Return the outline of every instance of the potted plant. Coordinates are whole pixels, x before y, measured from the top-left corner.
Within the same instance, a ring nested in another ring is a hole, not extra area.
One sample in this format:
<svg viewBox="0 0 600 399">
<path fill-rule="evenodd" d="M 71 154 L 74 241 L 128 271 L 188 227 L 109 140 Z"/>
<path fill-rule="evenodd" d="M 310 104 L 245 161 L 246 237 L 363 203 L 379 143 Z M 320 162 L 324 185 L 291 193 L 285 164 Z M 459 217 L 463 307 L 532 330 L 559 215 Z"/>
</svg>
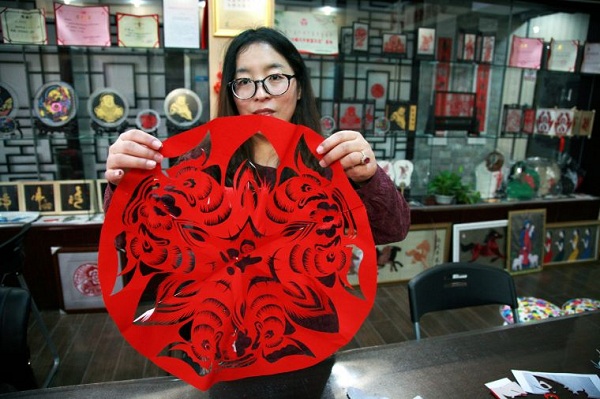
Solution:
<svg viewBox="0 0 600 399">
<path fill-rule="evenodd" d="M 440 204 L 449 204 L 453 202 L 464 204 L 470 204 L 479 202 L 480 198 L 480 193 L 462 182 L 462 177 L 459 173 L 448 170 L 443 170 L 436 175 L 428 184 L 428 189 L 429 193 L 434 195 L 437 203 Z"/>
</svg>

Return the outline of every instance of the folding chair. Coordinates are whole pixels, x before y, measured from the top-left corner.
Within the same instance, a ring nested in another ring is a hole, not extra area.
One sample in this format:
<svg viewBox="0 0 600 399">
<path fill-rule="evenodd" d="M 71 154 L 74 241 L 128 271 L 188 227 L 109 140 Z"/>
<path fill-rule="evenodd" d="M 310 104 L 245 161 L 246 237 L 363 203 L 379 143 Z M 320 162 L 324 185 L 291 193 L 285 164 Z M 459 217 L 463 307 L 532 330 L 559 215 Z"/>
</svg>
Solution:
<svg viewBox="0 0 600 399">
<path fill-rule="evenodd" d="M 411 319 L 414 325 L 416 339 L 420 340 L 420 320 L 423 315 L 429 312 L 491 304 L 505 304 L 511 307 L 515 323 L 519 322 L 517 294 L 512 276 L 505 269 L 474 263 L 445 263 L 428 269 L 420 273 L 409 281 L 408 288 Z"/>
<path fill-rule="evenodd" d="M 0 281 L 0 286 L 4 285 L 4 281 L 7 276 L 12 275 L 16 276 L 20 286 L 24 289 L 30 292 L 29 288 L 22 273 L 25 253 L 24 250 L 24 242 L 26 235 L 31 227 L 31 222 L 24 225 L 16 235 L 0 244 L 0 273 L 3 277 Z M 43 388 L 48 387 L 58 368 L 60 360 L 56 346 L 55 346 L 45 323 L 32 296 L 31 298 L 31 310 L 35 318 L 37 326 L 39 327 L 53 358 L 53 364 L 42 385 Z"/>
</svg>

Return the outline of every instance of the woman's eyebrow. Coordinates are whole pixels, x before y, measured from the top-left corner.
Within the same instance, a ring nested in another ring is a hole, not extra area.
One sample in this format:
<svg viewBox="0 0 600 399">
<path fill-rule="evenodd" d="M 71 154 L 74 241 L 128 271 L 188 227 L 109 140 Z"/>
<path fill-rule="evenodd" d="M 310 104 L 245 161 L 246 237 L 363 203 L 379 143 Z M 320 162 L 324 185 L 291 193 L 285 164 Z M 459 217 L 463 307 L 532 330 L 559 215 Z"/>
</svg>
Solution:
<svg viewBox="0 0 600 399">
<path fill-rule="evenodd" d="M 263 69 L 263 70 L 267 70 L 275 68 L 285 68 L 285 65 L 284 65 L 280 63 L 271 63 L 273 64 L 266 65 Z M 245 67 L 241 67 L 236 69 L 236 73 L 244 73 L 251 72 L 248 70 L 250 69 Z"/>
</svg>

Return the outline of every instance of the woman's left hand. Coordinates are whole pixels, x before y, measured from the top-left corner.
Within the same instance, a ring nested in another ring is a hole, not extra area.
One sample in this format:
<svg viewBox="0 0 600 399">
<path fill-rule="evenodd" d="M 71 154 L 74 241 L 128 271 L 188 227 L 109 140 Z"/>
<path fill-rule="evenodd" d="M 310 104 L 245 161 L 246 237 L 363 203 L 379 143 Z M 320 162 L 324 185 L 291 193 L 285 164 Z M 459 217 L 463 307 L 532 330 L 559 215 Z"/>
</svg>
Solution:
<svg viewBox="0 0 600 399">
<path fill-rule="evenodd" d="M 343 130 L 335 133 L 328 137 L 317 147 L 317 153 L 323 156 L 319 164 L 323 167 L 327 167 L 336 161 L 340 162 L 347 176 L 355 183 L 359 184 L 364 183 L 370 179 L 376 172 L 377 168 L 377 164 L 374 153 L 370 145 L 364 137 L 358 131 Z"/>
</svg>

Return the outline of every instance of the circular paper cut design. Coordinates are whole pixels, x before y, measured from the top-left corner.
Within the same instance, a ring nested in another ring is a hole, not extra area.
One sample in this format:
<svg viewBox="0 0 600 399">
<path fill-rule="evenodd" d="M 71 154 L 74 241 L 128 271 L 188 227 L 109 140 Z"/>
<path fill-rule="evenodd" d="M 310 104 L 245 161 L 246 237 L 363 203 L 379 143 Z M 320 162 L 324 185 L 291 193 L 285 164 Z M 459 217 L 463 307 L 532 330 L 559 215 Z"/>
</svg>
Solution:
<svg viewBox="0 0 600 399">
<path fill-rule="evenodd" d="M 562 307 L 562 310 L 564 314 L 568 315 L 586 312 L 587 311 L 593 311 L 600 310 L 600 300 L 598 300 L 587 298 L 574 298 L 565 302 Z"/>
<path fill-rule="evenodd" d="M 129 106 L 124 96 L 114 89 L 106 88 L 96 90 L 92 93 L 88 101 L 88 111 L 93 121 L 97 123 L 99 126 L 107 128 L 112 128 L 120 126 L 127 118 L 129 113 Z"/>
<path fill-rule="evenodd" d="M 518 302 L 519 306 L 518 310 L 520 322 L 525 322 L 541 320 L 551 317 L 557 317 L 562 315 L 562 311 L 560 307 L 546 300 L 534 297 L 518 297 Z M 504 305 L 500 307 L 500 312 L 506 323 L 510 324 L 514 323 L 512 312 L 508 305 Z"/>
<path fill-rule="evenodd" d="M 38 89 L 34 99 L 35 116 L 44 124 L 48 126 L 55 127 L 64 126 L 75 117 L 77 109 L 77 98 L 74 90 L 69 84 L 62 82 L 49 82 Z"/>
<path fill-rule="evenodd" d="M 0 118 L 9 118 L 15 115 L 17 111 L 19 106 L 18 102 L 18 98 L 15 91 L 7 84 L 3 82 L 0 82 Z"/>
<path fill-rule="evenodd" d="M 106 308 L 130 344 L 166 371 L 201 389 L 206 389 L 218 381 L 285 372 L 311 366 L 325 359 L 350 341 L 369 313 L 375 297 L 377 278 L 375 248 L 364 206 L 338 162 L 325 169 L 319 169 L 315 150 L 324 138 L 308 128 L 270 117 L 249 115 L 221 118 L 165 140 L 161 153 L 167 158 L 178 157 L 192 149 L 210 133 L 210 153 L 194 150 L 198 158 L 184 160 L 167 170 L 130 171 L 116 189 L 102 229 L 99 258 L 101 287 Z M 234 151 L 258 132 L 266 137 L 278 153 L 280 164 L 269 179 L 251 161 L 231 166 Z M 359 285 L 351 286 L 347 278 L 353 264 L 353 252 L 363 252 L 358 274 Z M 150 309 L 139 306 L 144 292 L 155 292 L 156 297 Z M 115 288 L 121 275 L 128 276 L 122 289 Z M 122 260 L 118 259 L 115 242 L 122 243 Z M 309 156 L 300 156 L 299 148 L 310 148 Z"/>
<path fill-rule="evenodd" d="M 155 132 L 158 128 L 160 124 L 161 118 L 158 112 L 151 109 L 146 109 L 140 111 L 137 115 L 136 120 L 136 124 L 137 128 L 146 132 Z"/>
<path fill-rule="evenodd" d="M 331 134 L 336 128 L 336 124 L 335 119 L 331 116 L 327 115 L 322 117 L 320 121 L 321 123 L 321 128 L 323 133 L 326 134 Z"/>
<path fill-rule="evenodd" d="M 202 112 L 202 102 L 196 93 L 190 90 L 181 88 L 171 91 L 166 97 L 164 105 L 164 111 L 167 119 L 175 125 L 179 127 L 191 127 L 200 119 Z"/>
<path fill-rule="evenodd" d="M 0 133 L 8 134 L 12 133 L 17 129 L 17 125 L 15 120 L 11 118 L 7 117 L 0 117 Z"/>
<path fill-rule="evenodd" d="M 389 119 L 383 116 L 381 116 L 374 119 L 374 131 L 375 135 L 381 136 L 386 134 L 389 131 L 390 127 L 390 123 Z"/>
<path fill-rule="evenodd" d="M 98 275 L 98 266 L 94 263 L 84 263 L 77 267 L 73 273 L 73 283 L 78 292 L 85 296 L 100 296 L 101 292 Z"/>
</svg>

